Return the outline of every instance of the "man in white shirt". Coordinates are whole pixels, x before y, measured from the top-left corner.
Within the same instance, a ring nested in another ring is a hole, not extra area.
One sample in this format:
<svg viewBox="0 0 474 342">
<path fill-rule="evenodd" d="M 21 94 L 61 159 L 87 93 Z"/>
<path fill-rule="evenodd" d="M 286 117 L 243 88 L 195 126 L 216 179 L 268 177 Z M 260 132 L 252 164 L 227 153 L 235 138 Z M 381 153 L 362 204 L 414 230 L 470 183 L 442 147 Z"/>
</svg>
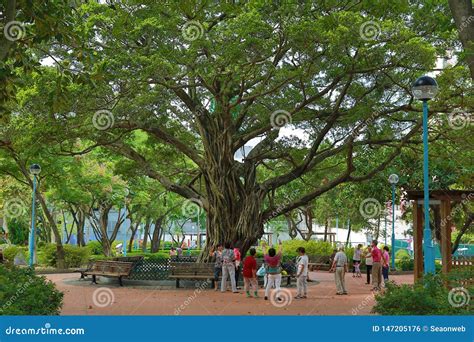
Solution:
<svg viewBox="0 0 474 342">
<path fill-rule="evenodd" d="M 303 299 L 307 298 L 307 289 L 308 267 L 308 257 L 305 253 L 305 248 L 300 246 L 297 250 L 299 256 L 297 260 L 297 276 L 296 274 L 297 282 L 297 294 L 295 299 Z"/>
<path fill-rule="evenodd" d="M 348 270 L 348 266 L 347 257 L 344 252 L 342 247 L 340 247 L 338 253 L 335 255 L 332 267 L 335 271 L 335 279 L 337 291 L 337 295 L 346 295 L 348 294 L 345 287 L 345 274 Z"/>
</svg>

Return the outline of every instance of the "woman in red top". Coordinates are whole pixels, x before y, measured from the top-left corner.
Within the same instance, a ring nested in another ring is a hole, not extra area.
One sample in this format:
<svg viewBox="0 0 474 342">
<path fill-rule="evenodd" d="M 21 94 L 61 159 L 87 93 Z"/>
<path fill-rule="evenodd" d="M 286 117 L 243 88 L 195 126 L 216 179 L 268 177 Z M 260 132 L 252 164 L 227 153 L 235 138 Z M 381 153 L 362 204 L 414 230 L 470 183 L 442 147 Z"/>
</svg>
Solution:
<svg viewBox="0 0 474 342">
<path fill-rule="evenodd" d="M 238 285 L 241 267 L 240 268 L 241 260 L 241 254 L 239 248 L 234 248 L 235 264 L 235 280 L 237 288 L 237 289 L 241 289 L 240 288 Z"/>
<path fill-rule="evenodd" d="M 250 292 L 250 287 L 254 288 L 253 289 L 255 298 L 258 298 L 258 291 L 256 271 L 257 271 L 257 265 L 255 257 L 256 253 L 255 248 L 251 248 L 249 252 L 251 254 L 244 259 L 243 268 L 244 285 L 244 289 L 248 298 L 251 297 Z"/>
</svg>

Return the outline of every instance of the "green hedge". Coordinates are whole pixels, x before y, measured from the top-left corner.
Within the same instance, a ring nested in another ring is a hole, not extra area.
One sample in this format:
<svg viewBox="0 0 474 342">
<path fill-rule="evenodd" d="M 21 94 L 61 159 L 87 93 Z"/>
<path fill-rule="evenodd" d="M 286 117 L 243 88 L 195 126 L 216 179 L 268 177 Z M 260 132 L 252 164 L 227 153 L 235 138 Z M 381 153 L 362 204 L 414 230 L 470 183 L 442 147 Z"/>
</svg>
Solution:
<svg viewBox="0 0 474 342">
<path fill-rule="evenodd" d="M 28 260 L 29 255 L 27 247 L 12 245 L 10 245 L 3 249 L 3 253 L 4 257 L 9 263 L 13 263 L 15 257 L 18 253 L 22 253 L 26 259 L 24 260 Z"/>
<path fill-rule="evenodd" d="M 318 255 L 322 256 L 331 255 L 333 250 L 333 246 L 331 243 L 327 242 L 311 240 L 310 241 L 298 240 L 289 240 L 283 242 L 283 254 L 288 256 L 292 256 L 296 257 L 298 255 L 296 251 L 298 247 L 304 247 L 307 255 Z"/>
<path fill-rule="evenodd" d="M 404 257 L 395 260 L 396 269 L 398 270 L 405 271 L 410 271 L 414 270 L 414 260 L 412 259 L 408 256 L 409 257 Z"/>
<path fill-rule="evenodd" d="M 376 304 L 373 308 L 373 312 L 385 315 L 468 315 L 472 309 L 467 305 L 460 307 L 453 306 L 448 299 L 453 297 L 443 283 L 443 279 L 437 275 L 425 275 L 423 279 L 415 284 L 404 284 L 400 285 L 390 282 L 386 283 L 386 291 L 375 296 Z"/>
<path fill-rule="evenodd" d="M 67 244 L 63 246 L 65 254 L 65 266 L 68 268 L 76 267 L 80 267 L 86 264 L 90 258 L 90 250 L 87 248 Z M 42 249 L 38 251 L 38 260 L 39 264 L 47 266 L 56 267 L 57 251 L 55 244 L 46 244 Z"/>
<path fill-rule="evenodd" d="M 7 267 L 0 265 L 0 315 L 59 315 L 62 306 L 63 294 L 55 288 L 55 285 L 44 277 L 36 276 L 32 270 L 28 268 Z"/>
</svg>

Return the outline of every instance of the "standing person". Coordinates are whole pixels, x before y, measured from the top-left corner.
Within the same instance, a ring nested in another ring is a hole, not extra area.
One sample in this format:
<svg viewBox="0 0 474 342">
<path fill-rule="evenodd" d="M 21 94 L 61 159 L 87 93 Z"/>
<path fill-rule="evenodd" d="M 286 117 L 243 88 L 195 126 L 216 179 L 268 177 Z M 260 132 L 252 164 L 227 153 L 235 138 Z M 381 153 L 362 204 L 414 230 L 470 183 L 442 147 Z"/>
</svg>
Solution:
<svg viewBox="0 0 474 342">
<path fill-rule="evenodd" d="M 362 249 L 362 244 L 358 244 L 358 245 L 354 252 L 353 259 L 353 277 L 355 277 L 356 269 L 356 265 L 361 263 L 361 258 L 362 252 L 361 247 Z"/>
<path fill-rule="evenodd" d="M 345 273 L 348 272 L 348 262 L 346 254 L 344 252 L 342 247 L 340 247 L 334 258 L 333 264 L 331 269 L 335 271 L 335 281 L 336 285 L 337 295 L 348 295 L 345 285 Z"/>
<path fill-rule="evenodd" d="M 258 298 L 258 285 L 256 271 L 257 273 L 257 263 L 255 258 L 256 252 L 255 248 L 251 248 L 249 252 L 250 255 L 245 258 L 243 264 L 244 289 L 248 298 L 251 297 L 250 292 L 251 288 L 253 289 L 255 298 Z"/>
<path fill-rule="evenodd" d="M 223 262 L 222 257 L 222 251 L 223 249 L 221 244 L 219 244 L 216 251 L 211 251 L 211 256 L 213 257 L 214 261 L 214 279 L 215 291 L 219 290 L 218 289 L 218 282 L 219 278 L 222 274 L 222 266 Z"/>
<path fill-rule="evenodd" d="M 379 291 L 381 287 L 382 269 L 382 254 L 381 250 L 377 247 L 378 241 L 373 239 L 372 244 L 372 249 L 371 253 L 373 261 L 372 271 L 373 283 L 373 290 L 375 291 Z"/>
<path fill-rule="evenodd" d="M 371 253 L 372 249 L 369 245 L 365 254 L 365 260 L 367 276 L 367 280 L 366 284 L 370 284 L 370 280 L 371 276 L 373 262 L 372 255 Z"/>
<path fill-rule="evenodd" d="M 235 262 L 235 280 L 237 288 L 238 289 L 240 289 L 239 284 L 239 279 L 241 268 L 240 266 L 241 262 L 241 254 L 239 248 L 234 248 Z"/>
<path fill-rule="evenodd" d="M 384 286 L 385 286 L 389 279 L 389 267 L 390 259 L 389 252 L 389 248 L 388 246 L 384 246 L 382 256 L 382 273 L 384 281 Z"/>
<path fill-rule="evenodd" d="M 279 296 L 281 280 L 281 269 L 280 265 L 282 254 L 282 244 L 279 240 L 278 254 L 273 247 L 269 249 L 267 253 L 264 256 L 264 260 L 267 265 L 267 282 L 265 290 L 265 295 L 264 299 L 268 301 L 268 296 L 271 288 L 274 286 L 275 288 L 277 301 L 281 301 Z"/>
<path fill-rule="evenodd" d="M 175 257 L 177 254 L 176 249 L 173 247 L 171 247 L 170 250 L 170 257 Z"/>
<path fill-rule="evenodd" d="M 297 282 L 297 294 L 295 299 L 307 299 L 307 288 L 308 266 L 308 257 L 305 253 L 305 248 L 300 246 L 297 250 L 299 256 L 297 260 L 297 276 L 296 274 Z"/>
<path fill-rule="evenodd" d="M 230 243 L 226 242 L 224 246 L 224 250 L 222 252 L 222 275 L 221 288 L 221 292 L 225 292 L 227 288 L 227 277 L 229 276 L 230 278 L 232 290 L 233 293 L 238 293 L 236 286 L 235 279 L 235 262 L 234 264 L 235 257 L 234 253 L 231 247 Z"/>
</svg>

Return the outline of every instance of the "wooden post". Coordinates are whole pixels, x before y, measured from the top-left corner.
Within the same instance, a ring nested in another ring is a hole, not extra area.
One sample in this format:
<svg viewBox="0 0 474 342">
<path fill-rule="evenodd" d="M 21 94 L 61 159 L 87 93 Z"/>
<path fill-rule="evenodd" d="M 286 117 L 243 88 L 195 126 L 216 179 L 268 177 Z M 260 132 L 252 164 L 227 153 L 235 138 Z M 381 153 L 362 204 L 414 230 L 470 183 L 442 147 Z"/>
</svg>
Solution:
<svg viewBox="0 0 474 342">
<path fill-rule="evenodd" d="M 422 277 L 423 271 L 423 248 L 422 244 L 423 240 L 423 217 L 422 206 L 418 204 L 416 200 L 413 203 L 413 225 L 414 247 L 414 280 L 415 282 Z"/>
<path fill-rule="evenodd" d="M 451 249 L 451 227 L 452 223 L 451 212 L 451 203 L 449 199 L 443 199 L 440 206 L 441 220 L 441 244 L 442 268 L 442 272 L 446 275 L 451 269 L 452 258 Z"/>
</svg>

